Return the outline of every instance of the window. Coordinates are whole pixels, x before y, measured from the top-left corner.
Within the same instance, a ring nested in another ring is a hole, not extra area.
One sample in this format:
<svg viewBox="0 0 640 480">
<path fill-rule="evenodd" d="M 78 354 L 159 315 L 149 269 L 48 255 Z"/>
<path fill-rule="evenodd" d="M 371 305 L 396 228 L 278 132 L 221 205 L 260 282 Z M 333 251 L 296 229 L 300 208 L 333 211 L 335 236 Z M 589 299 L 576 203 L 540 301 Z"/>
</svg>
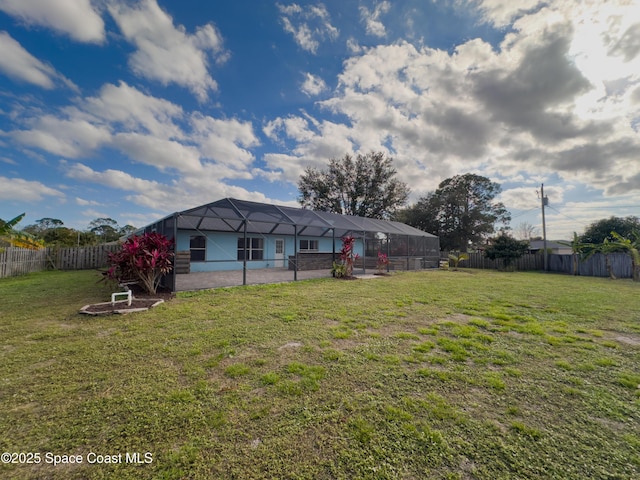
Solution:
<svg viewBox="0 0 640 480">
<path fill-rule="evenodd" d="M 190 257 L 191 261 L 206 261 L 206 236 L 190 236 Z"/>
<path fill-rule="evenodd" d="M 245 250 L 247 255 L 246 260 L 262 260 L 264 257 L 264 243 L 263 238 L 246 238 L 246 250 L 245 247 L 245 238 L 238 238 L 238 247 L 237 260 L 244 260 Z"/>
<path fill-rule="evenodd" d="M 318 240 L 300 240 L 299 243 L 299 251 L 318 251 Z"/>
</svg>

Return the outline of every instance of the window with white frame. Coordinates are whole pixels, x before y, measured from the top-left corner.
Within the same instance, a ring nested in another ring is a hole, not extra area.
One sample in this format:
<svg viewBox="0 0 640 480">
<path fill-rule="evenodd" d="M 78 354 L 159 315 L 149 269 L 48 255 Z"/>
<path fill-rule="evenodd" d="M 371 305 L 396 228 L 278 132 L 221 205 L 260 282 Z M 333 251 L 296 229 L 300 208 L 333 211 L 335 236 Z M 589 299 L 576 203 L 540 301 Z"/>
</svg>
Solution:
<svg viewBox="0 0 640 480">
<path fill-rule="evenodd" d="M 264 238 L 247 238 L 239 237 L 237 245 L 238 245 L 237 258 L 239 260 L 245 260 L 245 251 L 246 253 L 246 260 L 262 260 L 264 257 Z"/>
</svg>

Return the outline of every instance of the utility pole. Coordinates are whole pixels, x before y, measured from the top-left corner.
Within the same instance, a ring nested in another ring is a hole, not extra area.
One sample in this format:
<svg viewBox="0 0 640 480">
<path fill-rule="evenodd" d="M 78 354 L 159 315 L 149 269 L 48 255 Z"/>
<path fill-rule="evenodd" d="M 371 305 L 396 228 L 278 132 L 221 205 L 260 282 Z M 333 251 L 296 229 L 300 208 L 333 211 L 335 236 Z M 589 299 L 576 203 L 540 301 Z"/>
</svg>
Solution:
<svg viewBox="0 0 640 480">
<path fill-rule="evenodd" d="M 542 218 L 543 240 L 544 267 L 544 272 L 548 271 L 548 261 L 547 240 L 546 231 L 545 212 L 545 208 L 548 204 L 548 198 L 544 194 L 544 184 L 541 184 L 541 198 Z"/>
</svg>

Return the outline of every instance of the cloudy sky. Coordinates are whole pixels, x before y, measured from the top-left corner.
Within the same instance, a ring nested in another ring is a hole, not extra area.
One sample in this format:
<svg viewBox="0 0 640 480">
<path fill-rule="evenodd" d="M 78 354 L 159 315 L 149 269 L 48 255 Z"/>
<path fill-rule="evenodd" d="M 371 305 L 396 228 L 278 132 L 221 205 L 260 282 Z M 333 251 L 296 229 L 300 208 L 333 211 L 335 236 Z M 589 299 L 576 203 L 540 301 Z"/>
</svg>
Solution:
<svg viewBox="0 0 640 480">
<path fill-rule="evenodd" d="M 566 238 L 595 220 L 611 216 L 640 215 L 640 3 L 636 0 L 447 0 L 279 2 L 244 0 L 209 2 L 189 0 L 0 0 L 0 219 L 27 212 L 23 225 L 44 217 L 60 218 L 69 227 L 84 229 L 91 220 L 102 216 L 139 227 L 168 213 L 228 197 L 295 205 L 297 179 L 306 166 L 321 167 L 343 154 L 383 150 L 394 158 L 398 175 L 412 190 L 411 201 L 435 189 L 444 178 L 469 172 L 485 175 L 503 186 L 502 200 L 511 212 L 513 229 L 526 222 L 540 228 L 540 203 L 536 192 L 544 182 L 550 205 L 547 214 L 549 238 Z"/>
</svg>

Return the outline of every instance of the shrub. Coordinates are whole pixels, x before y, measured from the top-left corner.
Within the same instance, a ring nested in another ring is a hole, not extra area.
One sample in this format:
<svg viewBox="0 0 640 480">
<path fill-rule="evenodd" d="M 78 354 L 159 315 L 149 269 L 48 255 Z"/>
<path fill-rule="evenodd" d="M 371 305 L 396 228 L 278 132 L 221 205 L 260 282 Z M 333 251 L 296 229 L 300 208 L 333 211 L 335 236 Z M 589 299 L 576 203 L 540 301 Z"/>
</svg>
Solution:
<svg viewBox="0 0 640 480">
<path fill-rule="evenodd" d="M 119 251 L 109 254 L 109 267 L 106 273 L 107 278 L 114 280 L 120 283 L 132 280 L 139 282 L 141 287 L 150 294 L 155 294 L 159 285 L 161 277 L 172 270 L 172 259 L 174 255 L 172 251 L 173 241 L 158 233 L 152 232 L 139 236 L 133 235 L 126 240 Z"/>
<path fill-rule="evenodd" d="M 389 260 L 387 255 L 381 252 L 378 252 L 376 267 L 377 272 L 379 273 L 383 273 L 386 269 L 389 264 Z"/>
<path fill-rule="evenodd" d="M 351 278 L 355 260 L 359 258 L 359 255 L 354 252 L 355 237 L 351 236 L 346 236 L 342 238 L 342 247 L 339 253 L 341 262 L 334 262 L 330 273 L 336 278 Z"/>
<path fill-rule="evenodd" d="M 503 259 L 505 268 L 509 268 L 511 266 L 512 262 L 524 255 L 528 248 L 528 241 L 519 241 L 505 234 L 503 234 L 493 239 L 491 244 L 485 251 L 485 256 L 492 260 Z"/>
</svg>

